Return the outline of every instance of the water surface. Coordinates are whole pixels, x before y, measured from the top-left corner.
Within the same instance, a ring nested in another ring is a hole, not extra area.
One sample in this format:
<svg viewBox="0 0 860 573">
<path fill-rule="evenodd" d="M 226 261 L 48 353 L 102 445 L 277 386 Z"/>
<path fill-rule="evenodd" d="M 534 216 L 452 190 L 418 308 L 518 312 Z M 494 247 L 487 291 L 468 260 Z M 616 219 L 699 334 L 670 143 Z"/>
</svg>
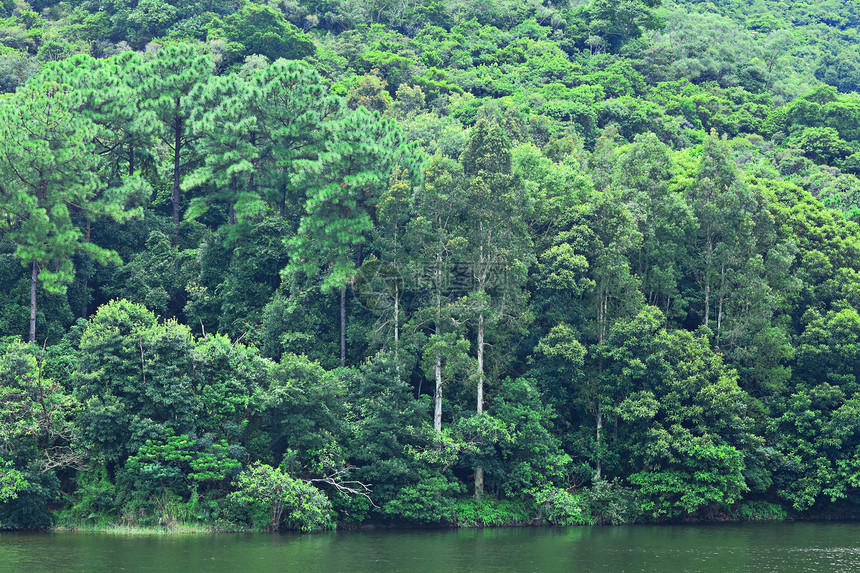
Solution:
<svg viewBox="0 0 860 573">
<path fill-rule="evenodd" d="M 124 535 L 89 533 L 0 533 L 0 573 L 212 572 L 217 573 L 323 572 L 327 573 L 438 572 L 616 572 L 663 571 L 672 572 L 783 571 L 860 572 L 860 523 L 752 523 L 696 526 L 636 526 L 423 531 L 346 531 L 311 535 L 221 534 L 181 535 Z"/>
</svg>

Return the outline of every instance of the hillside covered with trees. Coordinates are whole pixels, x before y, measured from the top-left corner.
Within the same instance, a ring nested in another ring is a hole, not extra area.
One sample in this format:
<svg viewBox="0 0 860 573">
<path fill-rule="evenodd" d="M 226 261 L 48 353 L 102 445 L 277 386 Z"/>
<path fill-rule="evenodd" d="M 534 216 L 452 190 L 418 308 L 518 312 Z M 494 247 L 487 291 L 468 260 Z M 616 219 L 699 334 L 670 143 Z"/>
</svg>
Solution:
<svg viewBox="0 0 860 573">
<path fill-rule="evenodd" d="M 0 528 L 198 524 L 206 527 L 315 530 L 364 524 L 407 526 L 622 523 L 690 520 L 855 517 L 860 509 L 860 18 L 852 2 L 593 0 L 275 0 L 91 0 L 80 2 L 4 0 L 0 9 L 0 280 Z"/>
</svg>

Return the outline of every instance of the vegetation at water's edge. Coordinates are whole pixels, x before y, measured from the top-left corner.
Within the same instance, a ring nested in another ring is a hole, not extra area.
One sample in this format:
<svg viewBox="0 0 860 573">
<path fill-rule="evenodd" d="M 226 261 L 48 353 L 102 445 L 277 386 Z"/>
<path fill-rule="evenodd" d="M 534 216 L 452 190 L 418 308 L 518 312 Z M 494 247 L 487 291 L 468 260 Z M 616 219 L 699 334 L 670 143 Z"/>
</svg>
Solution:
<svg viewBox="0 0 860 573">
<path fill-rule="evenodd" d="M 0 6 L 0 275 L 0 527 L 147 527 L 316 531 L 340 526 L 484 526 L 854 516 L 860 502 L 860 179 L 860 69 L 854 7 L 837 2 L 687 2 L 662 7 L 657 0 L 475 1 L 135 0 L 73 2 L 6 0 Z"/>
</svg>

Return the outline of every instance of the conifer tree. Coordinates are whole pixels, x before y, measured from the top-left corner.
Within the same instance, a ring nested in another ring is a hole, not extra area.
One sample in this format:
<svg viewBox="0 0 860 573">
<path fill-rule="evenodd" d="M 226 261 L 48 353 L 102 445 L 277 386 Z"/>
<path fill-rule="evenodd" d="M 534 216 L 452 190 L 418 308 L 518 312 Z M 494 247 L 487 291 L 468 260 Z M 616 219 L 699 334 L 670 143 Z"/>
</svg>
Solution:
<svg viewBox="0 0 860 573">
<path fill-rule="evenodd" d="M 94 141 L 97 130 L 95 125 L 75 111 L 80 106 L 80 95 L 67 86 L 51 83 L 29 85 L 4 103 L 0 111 L 0 167 L 3 177 L 0 211 L 10 223 L 11 235 L 17 246 L 15 254 L 22 264 L 31 269 L 29 340 L 35 343 L 37 308 L 36 297 L 38 281 L 48 293 L 63 293 L 74 277 L 73 255 L 78 252 L 85 252 L 101 263 L 118 262 L 119 258 L 115 252 L 83 240 L 85 236 L 72 218 L 72 209 L 82 210 L 93 216 L 105 215 L 119 219 L 129 214 L 122 211 L 126 200 L 120 194 L 101 196 L 104 187 L 97 176 L 98 162 Z"/>
<path fill-rule="evenodd" d="M 280 60 L 246 78 L 234 75 L 218 77 L 198 87 L 192 97 L 199 103 L 192 116 L 193 129 L 201 138 L 199 148 L 205 162 L 182 183 L 185 190 L 210 183 L 216 188 L 209 195 L 196 199 L 187 212 L 186 217 L 201 216 L 214 200 L 228 203 L 231 224 L 243 223 L 246 219 L 260 215 L 267 207 L 267 203 L 278 203 L 282 217 L 285 213 L 290 176 L 295 174 L 294 161 L 299 158 L 312 159 L 325 123 L 340 108 L 338 99 L 327 95 L 321 79 L 314 69 L 304 63 Z"/>
<path fill-rule="evenodd" d="M 196 54 L 193 46 L 186 44 L 176 44 L 159 49 L 153 57 L 137 66 L 131 64 L 129 79 L 138 89 L 142 110 L 151 114 L 157 138 L 169 149 L 172 178 L 171 192 L 172 214 L 174 228 L 173 243 L 177 244 L 180 219 L 181 177 L 200 159 L 193 149 L 200 135 L 191 129 L 190 120 L 192 112 L 199 103 L 191 96 L 193 91 L 210 80 L 214 66 L 210 56 Z"/>
<path fill-rule="evenodd" d="M 52 63 L 43 70 L 38 81 L 52 81 L 70 86 L 79 96 L 78 112 L 95 124 L 97 130 L 94 140 L 97 153 L 107 159 L 106 164 L 109 168 L 106 175 L 112 179 L 134 176 L 138 170 L 137 156 L 152 145 L 152 115 L 141 111 L 140 94 L 135 85 L 137 70 L 142 63 L 140 55 L 134 52 L 126 52 L 107 59 L 97 59 L 85 54 L 78 54 L 68 59 Z"/>
<path fill-rule="evenodd" d="M 351 283 L 363 258 L 363 248 L 368 241 L 376 219 L 376 207 L 394 169 L 400 165 L 412 173 L 416 170 L 419 157 L 410 146 L 406 145 L 401 132 L 393 122 L 381 119 L 379 114 L 360 109 L 344 112 L 341 118 L 329 124 L 324 143 L 316 160 L 301 160 L 296 178 L 298 186 L 308 189 L 303 214 L 296 237 L 287 240 L 293 257 L 286 271 L 302 271 L 312 276 L 325 267 L 326 274 L 321 283 L 322 292 L 338 291 L 340 295 L 340 353 L 341 365 L 346 362 L 346 289 Z"/>
</svg>

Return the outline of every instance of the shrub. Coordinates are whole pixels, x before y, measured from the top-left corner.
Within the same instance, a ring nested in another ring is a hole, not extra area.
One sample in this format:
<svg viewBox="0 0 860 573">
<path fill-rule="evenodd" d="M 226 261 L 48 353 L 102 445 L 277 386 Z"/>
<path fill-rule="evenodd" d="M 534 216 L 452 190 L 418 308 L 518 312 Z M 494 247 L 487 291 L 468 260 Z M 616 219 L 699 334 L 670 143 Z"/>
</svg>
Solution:
<svg viewBox="0 0 860 573">
<path fill-rule="evenodd" d="M 733 518 L 746 521 L 783 520 L 787 518 L 788 514 L 787 510 L 780 505 L 764 501 L 749 501 L 737 505 L 731 508 L 729 513 Z"/>
<path fill-rule="evenodd" d="M 252 524 L 258 528 L 266 528 L 271 531 L 277 531 L 283 527 L 309 532 L 334 528 L 331 503 L 325 495 L 308 483 L 285 474 L 279 469 L 264 464 L 256 463 L 240 475 L 234 484 L 238 489 L 227 497 L 230 501 L 246 510 Z"/>
<path fill-rule="evenodd" d="M 539 519 L 545 520 L 554 525 L 572 525 L 589 524 L 593 521 L 588 510 L 588 504 L 582 494 L 573 494 L 561 488 L 555 487 L 545 487 L 532 492 L 539 514 Z"/>
</svg>

